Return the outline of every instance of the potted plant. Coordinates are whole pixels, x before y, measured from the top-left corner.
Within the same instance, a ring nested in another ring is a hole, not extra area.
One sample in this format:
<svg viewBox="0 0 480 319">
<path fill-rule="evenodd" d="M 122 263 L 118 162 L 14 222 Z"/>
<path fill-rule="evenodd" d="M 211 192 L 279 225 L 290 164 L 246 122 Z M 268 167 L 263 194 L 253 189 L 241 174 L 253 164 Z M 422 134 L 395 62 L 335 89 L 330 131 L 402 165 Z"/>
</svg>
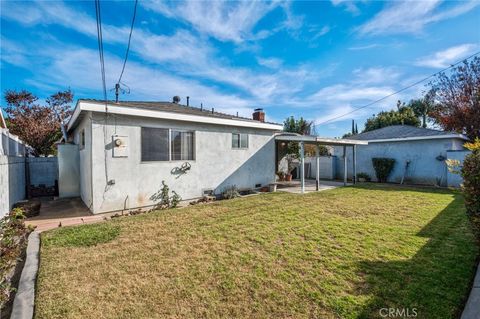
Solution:
<svg viewBox="0 0 480 319">
<path fill-rule="evenodd" d="M 285 177 L 286 175 L 283 171 L 279 171 L 275 174 L 278 176 L 278 180 L 281 181 L 285 181 Z"/>
<path fill-rule="evenodd" d="M 292 172 L 295 168 L 294 161 L 295 161 L 297 157 L 296 154 L 288 154 L 285 156 L 287 163 L 287 173 L 285 177 L 285 180 L 288 181 L 292 181 Z"/>
</svg>

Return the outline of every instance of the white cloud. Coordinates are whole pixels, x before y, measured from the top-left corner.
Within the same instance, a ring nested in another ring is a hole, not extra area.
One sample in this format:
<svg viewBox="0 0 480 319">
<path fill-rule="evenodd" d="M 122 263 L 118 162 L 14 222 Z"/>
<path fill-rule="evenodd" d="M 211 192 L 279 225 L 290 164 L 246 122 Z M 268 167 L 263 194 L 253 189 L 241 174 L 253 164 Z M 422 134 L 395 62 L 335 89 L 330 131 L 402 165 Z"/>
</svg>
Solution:
<svg viewBox="0 0 480 319">
<path fill-rule="evenodd" d="M 200 32 L 216 38 L 223 41 L 232 41 L 237 43 L 254 38 L 252 31 L 257 24 L 267 13 L 280 6 L 279 2 L 249 1 L 234 2 L 228 1 L 197 1 L 173 2 L 167 3 L 160 1 L 142 3 L 145 7 L 169 17 L 184 21 Z"/>
<path fill-rule="evenodd" d="M 231 66 L 228 60 L 217 57 L 217 51 L 205 37 L 194 36 L 191 32 L 180 29 L 172 35 L 157 35 L 137 26 L 134 31 L 131 49 L 132 54 L 142 59 L 152 68 L 170 72 L 183 77 L 199 80 L 207 79 L 216 83 L 230 85 L 244 96 L 255 98 L 258 103 L 266 103 L 272 99 L 299 92 L 307 82 L 313 78 L 317 72 L 304 66 L 285 68 L 279 70 L 274 67 L 280 64 L 281 60 L 271 57 L 261 62 L 269 65 L 270 70 L 257 71 L 248 68 Z M 94 19 L 86 14 L 76 12 L 73 8 L 62 3 L 57 3 L 50 5 L 42 3 L 26 6 L 21 3 L 22 8 L 13 10 L 35 10 L 41 12 L 34 21 L 28 22 L 34 24 L 58 24 L 96 39 L 96 28 Z M 245 4 L 234 6 L 234 17 L 228 30 L 234 30 L 237 35 L 246 34 L 252 23 L 245 22 L 247 27 L 238 22 L 238 16 L 257 10 L 255 6 L 264 6 L 268 4 Z M 106 43 L 124 43 L 128 36 L 129 26 L 120 27 L 104 24 L 104 39 Z M 218 23 L 221 23 L 220 13 L 227 4 L 208 4 L 217 6 Z M 21 15 L 17 14 L 11 14 L 9 10 L 2 10 L 9 12 L 8 18 L 22 23 Z M 126 74 L 130 72 L 131 58 L 126 68 Z M 117 81 L 112 77 L 111 84 Z M 200 5 L 184 3 L 183 5 Z M 113 72 L 119 69 L 109 69 Z"/>
<path fill-rule="evenodd" d="M 440 0 L 429 0 L 425 1 L 395 1 L 390 3 L 372 19 L 358 28 L 359 33 L 364 35 L 368 34 L 372 35 L 385 34 L 420 33 L 427 24 L 455 17 L 467 12 L 480 4 L 480 2 L 473 0 L 457 3 L 452 7 L 452 3 L 447 3 L 447 8 L 442 8 Z"/>
<path fill-rule="evenodd" d="M 351 50 L 355 51 L 358 50 L 365 50 L 375 48 L 380 46 L 382 45 L 378 44 L 374 43 L 374 44 L 365 45 L 349 47 L 348 49 Z"/>
<path fill-rule="evenodd" d="M 263 58 L 257 57 L 257 61 L 260 65 L 273 69 L 277 69 L 281 66 L 283 62 L 281 59 L 277 58 Z"/>
<path fill-rule="evenodd" d="M 415 63 L 415 65 L 436 68 L 445 68 L 458 61 L 464 58 L 473 53 L 480 47 L 476 44 L 461 44 L 463 45 L 454 46 L 444 50 L 437 52 L 432 55 L 418 59 Z"/>
<path fill-rule="evenodd" d="M 354 81 L 355 83 L 372 84 L 391 83 L 399 78 L 400 74 L 395 68 L 391 67 L 373 67 L 371 68 L 360 68 L 356 69 L 352 72 L 355 77 Z"/>
<path fill-rule="evenodd" d="M 355 1 L 345 0 L 331 0 L 332 4 L 335 6 L 344 6 L 346 11 L 350 12 L 353 15 L 358 15 L 360 14 L 360 10 L 356 4 Z"/>
</svg>

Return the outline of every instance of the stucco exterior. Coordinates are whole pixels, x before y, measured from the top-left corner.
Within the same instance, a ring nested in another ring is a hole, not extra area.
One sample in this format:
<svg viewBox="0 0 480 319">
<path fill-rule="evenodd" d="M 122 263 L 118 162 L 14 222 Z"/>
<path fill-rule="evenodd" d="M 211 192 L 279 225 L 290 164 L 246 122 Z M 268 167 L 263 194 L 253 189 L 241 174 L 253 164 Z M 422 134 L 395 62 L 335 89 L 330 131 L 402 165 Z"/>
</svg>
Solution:
<svg viewBox="0 0 480 319">
<path fill-rule="evenodd" d="M 369 145 L 363 145 L 357 146 L 357 155 L 356 159 L 357 167 L 357 173 L 363 172 L 368 174 L 376 182 L 375 171 L 372 164 L 372 158 L 379 157 L 393 158 L 396 160 L 394 168 L 389 177 L 389 182 L 400 182 L 405 172 L 406 160 L 410 161 L 405 177 L 405 182 L 417 184 L 435 185 L 448 186 L 447 175 L 448 170 L 444 160 L 436 159 L 441 155 L 445 160 L 447 157 L 447 151 L 452 151 L 463 150 L 463 140 L 454 138 L 437 138 L 433 139 L 425 139 L 401 141 L 389 141 L 381 142 L 369 141 Z M 343 177 L 343 147 L 335 147 L 334 153 L 337 157 L 337 161 L 336 168 L 337 178 Z M 353 166 L 352 151 L 352 147 L 347 147 L 347 176 L 352 179 L 352 170 Z"/>
<path fill-rule="evenodd" d="M 73 131 L 73 141 L 79 146 L 80 196 L 93 213 L 99 213 L 150 206 L 155 203 L 149 198 L 160 189 L 162 180 L 185 200 L 201 197 L 207 189 L 219 194 L 224 188 L 234 185 L 240 188 L 253 188 L 257 185 L 267 185 L 275 181 L 275 153 L 274 130 L 189 122 L 124 115 L 109 115 L 107 119 L 104 113 L 88 112 L 80 121 Z M 141 162 L 141 127 L 165 128 L 195 131 L 195 160 L 187 161 L 165 161 Z M 123 136 L 127 142 L 126 157 L 114 157 L 113 135 Z M 234 133 L 249 133 L 249 147 L 245 149 L 232 149 L 232 134 Z M 192 168 L 184 174 L 175 174 L 175 170 L 185 162 L 189 162 Z M 85 147 L 82 148 L 80 134 L 85 129 Z"/>
</svg>

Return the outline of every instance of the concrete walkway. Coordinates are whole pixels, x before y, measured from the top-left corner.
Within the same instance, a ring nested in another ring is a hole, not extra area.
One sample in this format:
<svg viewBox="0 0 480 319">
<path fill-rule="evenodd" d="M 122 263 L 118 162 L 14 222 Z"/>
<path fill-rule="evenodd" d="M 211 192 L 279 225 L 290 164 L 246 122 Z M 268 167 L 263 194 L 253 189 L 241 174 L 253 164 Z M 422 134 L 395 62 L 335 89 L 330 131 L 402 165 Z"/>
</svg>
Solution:
<svg viewBox="0 0 480 319">
<path fill-rule="evenodd" d="M 301 193 L 301 186 L 299 180 L 295 180 L 288 182 L 277 182 L 277 191 L 281 191 L 293 193 Z M 335 181 L 327 181 L 321 180 L 319 186 L 319 191 L 337 188 L 338 187 L 344 186 L 343 182 Z M 305 179 L 305 193 L 316 192 L 316 180 Z M 346 185 L 351 185 L 350 183 Z"/>
<path fill-rule="evenodd" d="M 40 232 L 56 228 L 60 226 L 67 226 L 98 222 L 106 219 L 107 215 L 92 215 L 88 209 L 80 198 L 70 198 L 66 199 L 43 199 L 39 215 L 31 218 L 27 218 L 26 224 L 36 226 L 36 231 Z"/>
<path fill-rule="evenodd" d="M 464 310 L 462 314 L 461 319 L 480 319 L 480 264 L 477 268 L 476 277 L 475 275 L 474 283 Z"/>
</svg>

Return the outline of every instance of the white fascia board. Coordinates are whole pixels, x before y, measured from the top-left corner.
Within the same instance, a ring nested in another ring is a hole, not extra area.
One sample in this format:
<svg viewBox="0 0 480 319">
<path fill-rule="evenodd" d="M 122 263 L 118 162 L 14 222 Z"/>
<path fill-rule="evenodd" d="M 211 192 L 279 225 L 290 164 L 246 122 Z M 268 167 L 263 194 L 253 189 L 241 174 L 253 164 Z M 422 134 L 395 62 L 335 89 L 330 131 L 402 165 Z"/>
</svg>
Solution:
<svg viewBox="0 0 480 319">
<path fill-rule="evenodd" d="M 453 138 L 460 139 L 468 141 L 469 139 L 463 135 L 461 134 L 450 134 L 448 135 L 424 136 L 417 137 L 397 138 L 384 139 L 368 140 L 369 143 L 394 142 L 414 141 L 417 140 L 428 140 L 445 139 L 449 139 Z"/>
<path fill-rule="evenodd" d="M 277 135 L 274 139 L 281 141 L 294 141 L 310 143 L 315 143 L 331 145 L 367 145 L 368 141 L 355 140 L 347 139 L 340 139 L 328 138 L 313 136 L 291 135 Z"/>
<path fill-rule="evenodd" d="M 162 119 L 210 124 L 243 127 L 254 128 L 278 131 L 283 129 L 282 125 L 259 122 L 247 121 L 232 119 L 228 119 L 194 115 L 152 110 L 145 110 L 132 107 L 127 107 L 108 104 L 108 113 L 114 114 Z M 105 106 L 101 104 L 84 102 L 80 101 L 77 105 L 67 127 L 69 131 L 78 117 L 81 111 L 105 112 Z"/>
</svg>

